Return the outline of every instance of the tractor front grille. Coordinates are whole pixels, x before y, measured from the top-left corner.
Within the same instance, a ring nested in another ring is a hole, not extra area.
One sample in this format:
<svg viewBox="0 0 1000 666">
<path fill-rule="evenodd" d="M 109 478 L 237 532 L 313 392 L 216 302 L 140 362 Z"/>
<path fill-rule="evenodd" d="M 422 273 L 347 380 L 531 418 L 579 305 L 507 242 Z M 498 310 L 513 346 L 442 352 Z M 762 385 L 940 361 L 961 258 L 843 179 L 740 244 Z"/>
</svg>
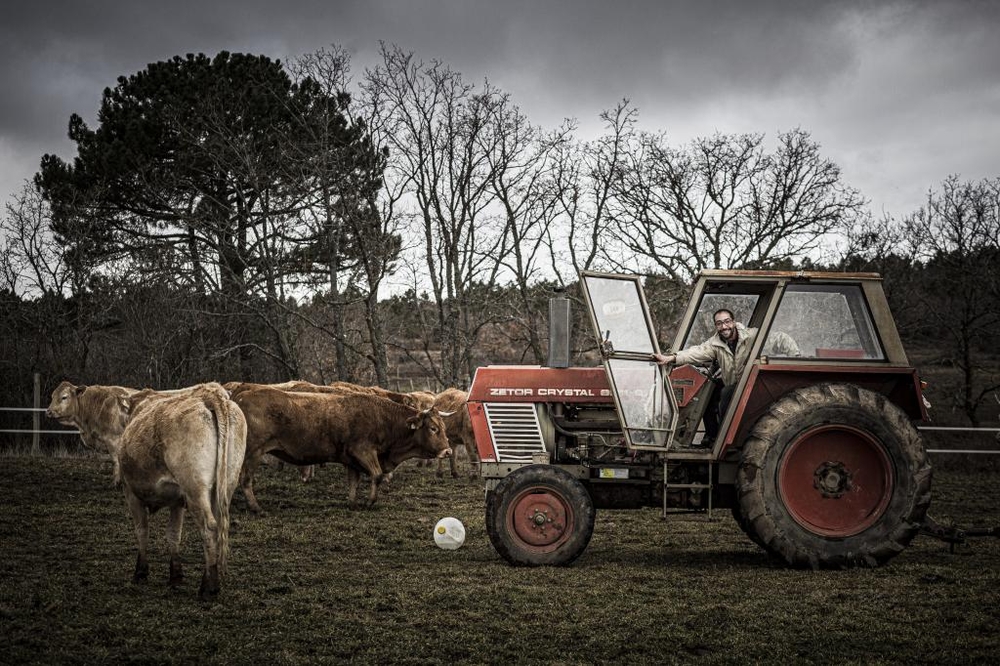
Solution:
<svg viewBox="0 0 1000 666">
<path fill-rule="evenodd" d="M 532 454 L 545 451 L 545 446 L 535 408 L 534 403 L 484 403 L 485 410 L 491 436 L 497 455 L 497 462 L 532 462 Z"/>
</svg>

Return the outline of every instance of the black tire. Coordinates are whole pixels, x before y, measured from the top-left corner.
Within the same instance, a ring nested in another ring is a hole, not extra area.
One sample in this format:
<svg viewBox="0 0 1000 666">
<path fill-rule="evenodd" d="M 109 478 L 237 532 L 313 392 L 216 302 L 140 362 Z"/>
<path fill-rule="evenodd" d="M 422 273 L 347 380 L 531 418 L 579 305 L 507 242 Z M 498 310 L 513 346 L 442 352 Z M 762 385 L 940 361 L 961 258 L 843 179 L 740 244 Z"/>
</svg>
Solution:
<svg viewBox="0 0 1000 666">
<path fill-rule="evenodd" d="M 739 509 L 733 513 L 746 533 L 772 555 L 794 567 L 835 568 L 882 565 L 902 551 L 919 532 L 931 500 L 931 470 L 921 436 L 902 410 L 878 393 L 847 384 L 820 384 L 797 389 L 782 397 L 758 420 L 745 444 L 737 480 Z"/>
<path fill-rule="evenodd" d="M 579 557 L 587 547 L 593 532 L 595 512 L 591 498 L 582 483 L 564 470 L 548 465 L 530 465 L 514 471 L 500 481 L 494 490 L 487 495 L 485 522 L 490 541 L 501 557 L 516 566 L 568 565 Z"/>
<path fill-rule="evenodd" d="M 762 548 L 766 550 L 766 545 L 751 527 L 748 521 L 744 518 L 740 504 L 737 502 L 732 505 L 731 510 L 733 518 L 742 531 L 755 543 Z"/>
</svg>

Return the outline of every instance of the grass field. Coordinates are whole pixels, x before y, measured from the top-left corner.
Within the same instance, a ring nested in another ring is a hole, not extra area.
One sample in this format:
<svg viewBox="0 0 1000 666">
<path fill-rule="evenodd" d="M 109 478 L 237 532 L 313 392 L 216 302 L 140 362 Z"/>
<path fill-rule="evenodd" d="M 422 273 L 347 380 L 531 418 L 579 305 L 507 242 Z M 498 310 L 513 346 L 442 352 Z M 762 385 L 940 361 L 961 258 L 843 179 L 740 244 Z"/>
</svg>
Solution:
<svg viewBox="0 0 1000 666">
<path fill-rule="evenodd" d="M 188 519 L 184 541 L 186 582 L 175 591 L 167 586 L 167 555 L 163 536 L 164 512 L 152 518 L 150 582 L 140 586 L 131 584 L 136 542 L 120 491 L 110 488 L 110 462 L 96 458 L 1 457 L 0 661 L 4 663 L 212 663 L 259 664 L 341 663 L 416 664 L 481 663 L 509 664 L 678 663 L 996 663 L 1000 654 L 1000 539 L 981 539 L 956 550 L 922 535 L 887 566 L 877 570 L 793 571 L 775 565 L 741 533 L 727 511 L 662 519 L 657 510 L 599 511 L 592 545 L 570 568 L 515 569 L 500 561 L 484 532 L 482 487 L 476 482 L 436 479 L 431 469 L 405 466 L 374 510 L 348 511 L 344 468 L 335 465 L 320 469 L 315 480 L 304 486 L 292 470 L 262 469 L 256 487 L 267 516 L 249 516 L 238 490 L 234 506 L 230 570 L 217 603 L 205 605 L 196 598 L 201 572 L 201 542 Z M 936 471 L 933 515 L 965 525 L 1000 523 L 1000 474 L 974 465 Z M 447 514 L 460 518 L 467 527 L 467 543 L 457 551 L 440 551 L 431 540 L 433 523 Z"/>
</svg>

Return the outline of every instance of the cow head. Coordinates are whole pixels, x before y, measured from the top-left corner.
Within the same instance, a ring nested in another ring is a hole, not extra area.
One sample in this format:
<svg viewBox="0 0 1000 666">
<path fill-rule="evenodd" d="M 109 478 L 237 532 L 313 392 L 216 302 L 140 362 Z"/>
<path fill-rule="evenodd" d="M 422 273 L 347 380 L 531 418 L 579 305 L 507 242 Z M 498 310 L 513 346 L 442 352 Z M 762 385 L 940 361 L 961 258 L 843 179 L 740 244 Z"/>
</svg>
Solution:
<svg viewBox="0 0 1000 666">
<path fill-rule="evenodd" d="M 406 420 L 409 427 L 412 431 L 420 453 L 420 457 L 429 458 L 440 458 L 453 455 L 448 441 L 445 426 L 440 414 L 433 407 L 419 412 Z"/>
<path fill-rule="evenodd" d="M 79 396 L 86 390 L 86 386 L 76 386 L 67 381 L 63 381 L 52 393 L 50 404 L 45 413 L 48 418 L 54 419 L 65 425 L 75 425 L 74 419 L 79 413 Z"/>
</svg>

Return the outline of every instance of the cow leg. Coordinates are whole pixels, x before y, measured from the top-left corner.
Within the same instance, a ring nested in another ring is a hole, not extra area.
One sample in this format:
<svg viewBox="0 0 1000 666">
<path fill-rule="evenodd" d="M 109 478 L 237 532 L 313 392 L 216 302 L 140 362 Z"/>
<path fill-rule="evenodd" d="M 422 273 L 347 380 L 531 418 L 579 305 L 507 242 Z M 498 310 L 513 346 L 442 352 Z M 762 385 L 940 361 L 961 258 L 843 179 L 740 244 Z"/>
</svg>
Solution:
<svg viewBox="0 0 1000 666">
<path fill-rule="evenodd" d="M 142 583 L 148 579 L 149 565 L 147 557 L 148 545 L 148 512 L 144 504 L 126 486 L 125 491 L 126 503 L 132 515 L 138 546 L 137 558 L 133 578 L 133 583 Z"/>
<path fill-rule="evenodd" d="M 260 515 L 264 513 L 261 507 L 257 501 L 253 489 L 253 481 L 254 473 L 260 461 L 261 453 L 251 455 L 247 455 L 244 461 L 240 476 L 240 484 L 249 509 L 252 513 Z"/>
<path fill-rule="evenodd" d="M 170 556 L 169 571 L 169 585 L 176 588 L 183 580 L 183 573 L 180 555 L 182 532 L 185 508 L 182 506 L 171 507 L 170 514 L 167 525 L 166 534 Z"/>
<path fill-rule="evenodd" d="M 384 466 L 380 462 L 380 466 L 382 473 L 382 479 L 379 486 L 385 491 L 388 491 L 393 478 L 394 470 L 398 466 L 389 461 L 385 461 Z"/>
<path fill-rule="evenodd" d="M 457 446 L 452 445 L 453 454 L 448 457 L 449 466 L 452 478 L 458 478 L 458 463 Z M 439 470 L 438 475 L 443 476 L 441 468 L 444 466 L 444 459 L 439 458 L 438 460 Z"/>
<path fill-rule="evenodd" d="M 300 477 L 303 483 L 307 483 L 314 475 L 314 465 L 308 465 L 300 468 Z"/>
<path fill-rule="evenodd" d="M 189 502 L 189 508 L 193 519 L 202 536 L 204 557 L 205 561 L 203 576 L 199 589 L 199 597 L 203 600 L 209 601 L 217 597 L 220 587 L 219 564 L 220 550 L 219 533 L 220 527 L 212 512 L 211 500 L 206 489 L 194 502 Z"/>
<path fill-rule="evenodd" d="M 112 456 L 113 470 L 112 487 L 118 487 L 121 483 L 120 463 L 117 455 L 113 454 Z"/>
<path fill-rule="evenodd" d="M 377 455 L 373 449 L 369 450 L 363 451 L 357 457 L 358 461 L 369 475 L 371 480 L 368 500 L 367 504 L 369 507 L 374 505 L 377 497 L 378 489 L 384 477 Z"/>
<path fill-rule="evenodd" d="M 357 509 L 357 491 L 361 475 L 359 471 L 350 467 L 347 468 L 348 478 L 348 483 L 349 493 L 348 497 L 349 503 L 349 508 L 353 509 Z"/>
<path fill-rule="evenodd" d="M 469 479 L 478 479 L 480 475 L 479 472 L 480 460 L 474 443 L 465 443 L 465 449 L 468 455 L 468 460 L 470 468 L 469 475 Z"/>
</svg>

